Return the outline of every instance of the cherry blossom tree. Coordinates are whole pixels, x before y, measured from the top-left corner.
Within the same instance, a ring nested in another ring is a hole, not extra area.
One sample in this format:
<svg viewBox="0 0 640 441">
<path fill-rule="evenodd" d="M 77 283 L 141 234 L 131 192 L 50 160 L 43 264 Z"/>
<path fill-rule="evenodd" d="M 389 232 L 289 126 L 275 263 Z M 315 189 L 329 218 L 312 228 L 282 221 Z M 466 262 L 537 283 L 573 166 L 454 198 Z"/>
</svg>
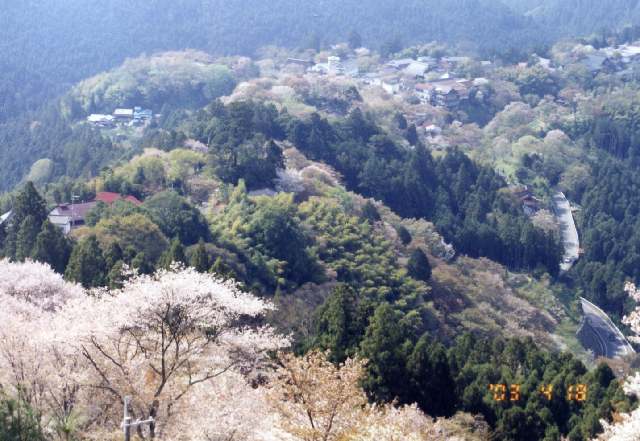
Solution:
<svg viewBox="0 0 640 441">
<path fill-rule="evenodd" d="M 364 372 L 365 361 L 356 359 L 347 359 L 343 364 L 335 365 L 328 361 L 327 354 L 317 351 L 313 351 L 298 359 L 290 354 L 281 356 L 282 367 L 280 368 L 268 394 L 271 405 L 277 415 L 277 425 L 294 440 L 309 441 L 336 441 L 340 440 L 363 441 L 421 441 L 440 439 L 435 434 L 433 420 L 414 406 L 397 407 L 391 404 L 380 406 L 369 404 L 366 395 L 359 384 Z"/>
<path fill-rule="evenodd" d="M 213 380 L 232 372 L 247 375 L 262 365 L 268 352 L 288 345 L 288 339 L 277 335 L 271 327 L 259 324 L 262 314 L 273 309 L 272 305 L 251 295 L 239 291 L 234 282 L 220 280 L 212 275 L 199 273 L 193 269 L 175 268 L 148 276 L 137 276 L 127 281 L 122 289 L 114 291 L 97 291 L 76 301 L 69 302 L 58 318 L 69 324 L 68 343 L 81 353 L 88 364 L 92 376 L 86 386 L 95 390 L 101 398 L 101 414 L 114 421 L 121 410 L 123 397 L 128 395 L 133 398 L 131 412 L 134 418 L 154 418 L 156 422 L 151 424 L 147 437 L 152 438 L 161 437 L 181 418 L 185 418 L 191 410 L 184 405 L 195 387 L 204 388 L 211 385 Z M 137 435 L 145 437 L 140 428 Z"/>
<path fill-rule="evenodd" d="M 617 422 L 614 424 L 610 424 L 606 421 L 600 421 L 606 431 L 597 439 L 612 441 L 636 441 L 640 439 L 640 408 L 628 414 L 624 414 L 616 415 Z M 631 328 L 635 335 L 628 338 L 632 341 L 640 343 L 640 291 L 633 283 L 625 283 L 625 290 L 638 304 L 635 310 L 623 319 L 623 323 L 627 324 Z M 636 373 L 635 375 L 628 378 L 625 383 L 624 390 L 627 395 L 640 398 L 640 373 Z"/>
<path fill-rule="evenodd" d="M 271 304 L 238 290 L 234 283 L 222 281 L 212 275 L 197 273 L 194 269 L 174 268 L 148 276 L 133 276 L 121 289 L 84 291 L 81 287 L 65 282 L 47 266 L 30 262 L 18 264 L 0 261 L 0 318 L 4 324 L 0 331 L 0 382 L 4 390 L 25 400 L 42 415 L 42 424 L 53 438 L 69 439 L 72 423 L 80 425 L 84 438 L 104 440 L 120 429 L 124 396 L 133 397 L 131 412 L 135 418 L 153 417 L 155 421 L 147 432 L 139 431 L 138 436 L 150 438 L 179 439 L 177 433 L 188 433 L 186 427 L 193 421 L 200 422 L 200 439 L 209 441 L 211 434 L 233 433 L 250 420 L 240 407 L 255 398 L 249 376 L 265 366 L 268 353 L 287 346 L 290 341 L 262 323 L 262 314 L 274 308 Z M 202 419 L 211 407 L 217 410 L 208 414 L 218 419 Z M 232 401 L 221 402 L 223 395 Z"/>
<path fill-rule="evenodd" d="M 37 410 L 41 418 L 40 423 L 44 429 L 62 439 L 67 435 L 76 417 L 76 404 L 81 398 L 82 391 L 77 381 L 82 372 L 82 359 L 68 346 L 59 344 L 56 314 L 69 300 L 84 298 L 84 290 L 79 286 L 66 282 L 47 265 L 28 261 L 23 263 L 12 263 L 2 259 L 0 267 L 0 323 L 0 385 L 6 393 L 25 402 Z"/>
</svg>

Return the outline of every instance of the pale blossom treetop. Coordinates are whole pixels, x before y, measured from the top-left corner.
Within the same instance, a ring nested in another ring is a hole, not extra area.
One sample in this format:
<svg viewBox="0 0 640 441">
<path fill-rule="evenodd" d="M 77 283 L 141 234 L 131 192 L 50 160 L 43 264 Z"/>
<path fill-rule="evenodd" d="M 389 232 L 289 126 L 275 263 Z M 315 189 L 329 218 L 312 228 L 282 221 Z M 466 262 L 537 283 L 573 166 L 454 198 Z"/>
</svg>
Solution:
<svg viewBox="0 0 640 441">
<path fill-rule="evenodd" d="M 78 285 L 64 281 L 61 275 L 57 274 L 46 264 L 30 261 L 22 263 L 12 263 L 4 258 L 0 263 L 0 295 L 6 295 L 32 304 L 44 310 L 50 311 L 57 310 L 69 300 L 75 298 L 83 297 L 83 289 Z"/>
<path fill-rule="evenodd" d="M 605 431 L 597 440 L 616 441 L 636 441 L 640 440 L 640 408 L 630 413 L 616 415 L 617 420 L 613 425 L 605 421 L 600 421 Z M 627 316 L 623 318 L 623 323 L 627 324 L 631 328 L 635 335 L 628 339 L 640 343 L 640 290 L 631 282 L 625 283 L 625 291 L 639 304 L 634 311 Z M 628 395 L 640 398 L 640 373 L 637 372 L 634 376 L 629 377 L 624 384 L 624 390 Z"/>
</svg>

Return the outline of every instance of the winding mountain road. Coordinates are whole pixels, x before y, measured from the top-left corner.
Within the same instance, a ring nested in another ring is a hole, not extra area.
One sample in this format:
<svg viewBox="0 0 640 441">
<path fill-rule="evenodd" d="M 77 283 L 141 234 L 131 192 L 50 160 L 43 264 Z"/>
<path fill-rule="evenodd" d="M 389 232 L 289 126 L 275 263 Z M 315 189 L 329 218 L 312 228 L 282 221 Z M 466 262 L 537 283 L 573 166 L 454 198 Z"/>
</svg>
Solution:
<svg viewBox="0 0 640 441">
<path fill-rule="evenodd" d="M 581 303 L 584 315 L 585 324 L 597 343 L 597 348 L 592 348 L 597 355 L 609 358 L 616 358 L 635 353 L 634 350 L 621 332 L 604 312 L 594 304 L 581 297 Z"/>
<path fill-rule="evenodd" d="M 579 259 L 579 238 L 578 233 L 572 213 L 570 204 L 563 192 L 557 192 L 553 198 L 554 211 L 560 225 L 562 240 L 565 252 L 560 266 L 561 270 L 565 272 L 571 269 L 572 265 Z"/>
</svg>

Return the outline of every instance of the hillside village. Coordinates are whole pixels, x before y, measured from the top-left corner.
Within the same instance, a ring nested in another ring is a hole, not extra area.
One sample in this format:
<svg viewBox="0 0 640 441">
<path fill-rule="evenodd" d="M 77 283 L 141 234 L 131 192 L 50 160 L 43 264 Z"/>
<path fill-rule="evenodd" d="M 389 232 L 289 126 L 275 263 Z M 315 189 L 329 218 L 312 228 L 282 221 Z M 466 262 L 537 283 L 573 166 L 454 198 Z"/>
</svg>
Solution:
<svg viewBox="0 0 640 441">
<path fill-rule="evenodd" d="M 153 120 L 154 116 L 151 110 L 140 107 L 136 107 L 132 108 L 116 108 L 112 114 L 91 114 L 85 119 L 88 123 L 96 127 L 103 128 L 114 128 L 119 125 L 122 126 L 141 127 L 149 123 Z"/>
</svg>

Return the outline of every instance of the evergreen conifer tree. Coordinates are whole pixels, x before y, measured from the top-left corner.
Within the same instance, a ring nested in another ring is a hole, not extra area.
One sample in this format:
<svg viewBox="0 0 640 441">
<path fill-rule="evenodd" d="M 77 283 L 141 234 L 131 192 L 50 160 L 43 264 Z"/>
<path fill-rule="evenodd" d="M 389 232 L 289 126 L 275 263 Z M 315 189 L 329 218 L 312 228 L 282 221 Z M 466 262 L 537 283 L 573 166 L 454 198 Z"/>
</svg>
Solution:
<svg viewBox="0 0 640 441">
<path fill-rule="evenodd" d="M 55 226 L 47 219 L 43 224 L 40 232 L 36 238 L 34 247 L 31 256 L 34 260 L 48 264 L 58 273 L 64 273 L 70 254 L 70 246 L 68 241 L 64 236 L 61 230 Z"/>
<path fill-rule="evenodd" d="M 425 254 L 420 248 L 417 248 L 412 251 L 407 266 L 408 273 L 412 278 L 426 282 L 431 279 L 432 271 L 428 258 Z"/>
<path fill-rule="evenodd" d="M 160 259 L 159 266 L 163 268 L 167 269 L 174 263 L 179 263 L 184 265 L 188 264 L 183 245 L 177 237 L 172 240 L 170 245 L 168 249 L 164 252 Z"/>
<path fill-rule="evenodd" d="M 419 139 L 416 127 L 413 123 L 407 128 L 406 137 L 407 141 L 413 146 L 417 144 Z"/>
<path fill-rule="evenodd" d="M 417 343 L 407 362 L 407 368 L 411 376 L 411 401 L 417 403 L 425 413 L 434 416 L 449 416 L 453 413 L 455 402 L 454 396 L 455 384 L 451 374 L 446 353 L 444 347 L 437 343 L 432 345 L 427 335 L 423 335 Z"/>
<path fill-rule="evenodd" d="M 362 381 L 363 386 L 373 400 L 379 402 L 390 402 L 399 397 L 400 402 L 405 402 L 409 392 L 408 377 L 406 369 L 407 338 L 400 320 L 400 315 L 389 303 L 384 303 L 377 308 L 366 330 L 365 336 L 360 347 L 362 357 L 368 360 L 365 376 Z"/>
<path fill-rule="evenodd" d="M 209 257 L 203 240 L 200 240 L 190 260 L 190 266 L 196 269 L 198 272 L 205 273 L 210 267 Z"/>
<path fill-rule="evenodd" d="M 106 279 L 106 263 L 104 259 L 103 254 L 96 237 L 92 235 L 84 239 L 74 247 L 64 276 L 71 281 L 82 284 L 85 288 L 104 286 Z"/>
<path fill-rule="evenodd" d="M 108 271 L 116 265 L 119 261 L 124 261 L 124 254 L 120 246 L 117 242 L 112 242 L 107 248 L 105 252 L 104 251 L 104 256 L 106 267 Z"/>
<path fill-rule="evenodd" d="M 16 248 L 15 259 L 18 261 L 23 261 L 29 257 L 30 257 L 34 248 L 39 231 L 41 226 L 33 215 L 27 215 L 20 224 L 16 238 Z"/>
<path fill-rule="evenodd" d="M 358 300 L 356 292 L 350 287 L 346 285 L 339 285 L 332 292 L 320 309 L 318 313 L 317 331 L 318 337 L 317 343 L 322 349 L 330 351 L 330 359 L 334 362 L 342 362 L 347 357 L 354 355 L 356 349 L 363 330 L 362 321 L 358 312 Z"/>
</svg>

